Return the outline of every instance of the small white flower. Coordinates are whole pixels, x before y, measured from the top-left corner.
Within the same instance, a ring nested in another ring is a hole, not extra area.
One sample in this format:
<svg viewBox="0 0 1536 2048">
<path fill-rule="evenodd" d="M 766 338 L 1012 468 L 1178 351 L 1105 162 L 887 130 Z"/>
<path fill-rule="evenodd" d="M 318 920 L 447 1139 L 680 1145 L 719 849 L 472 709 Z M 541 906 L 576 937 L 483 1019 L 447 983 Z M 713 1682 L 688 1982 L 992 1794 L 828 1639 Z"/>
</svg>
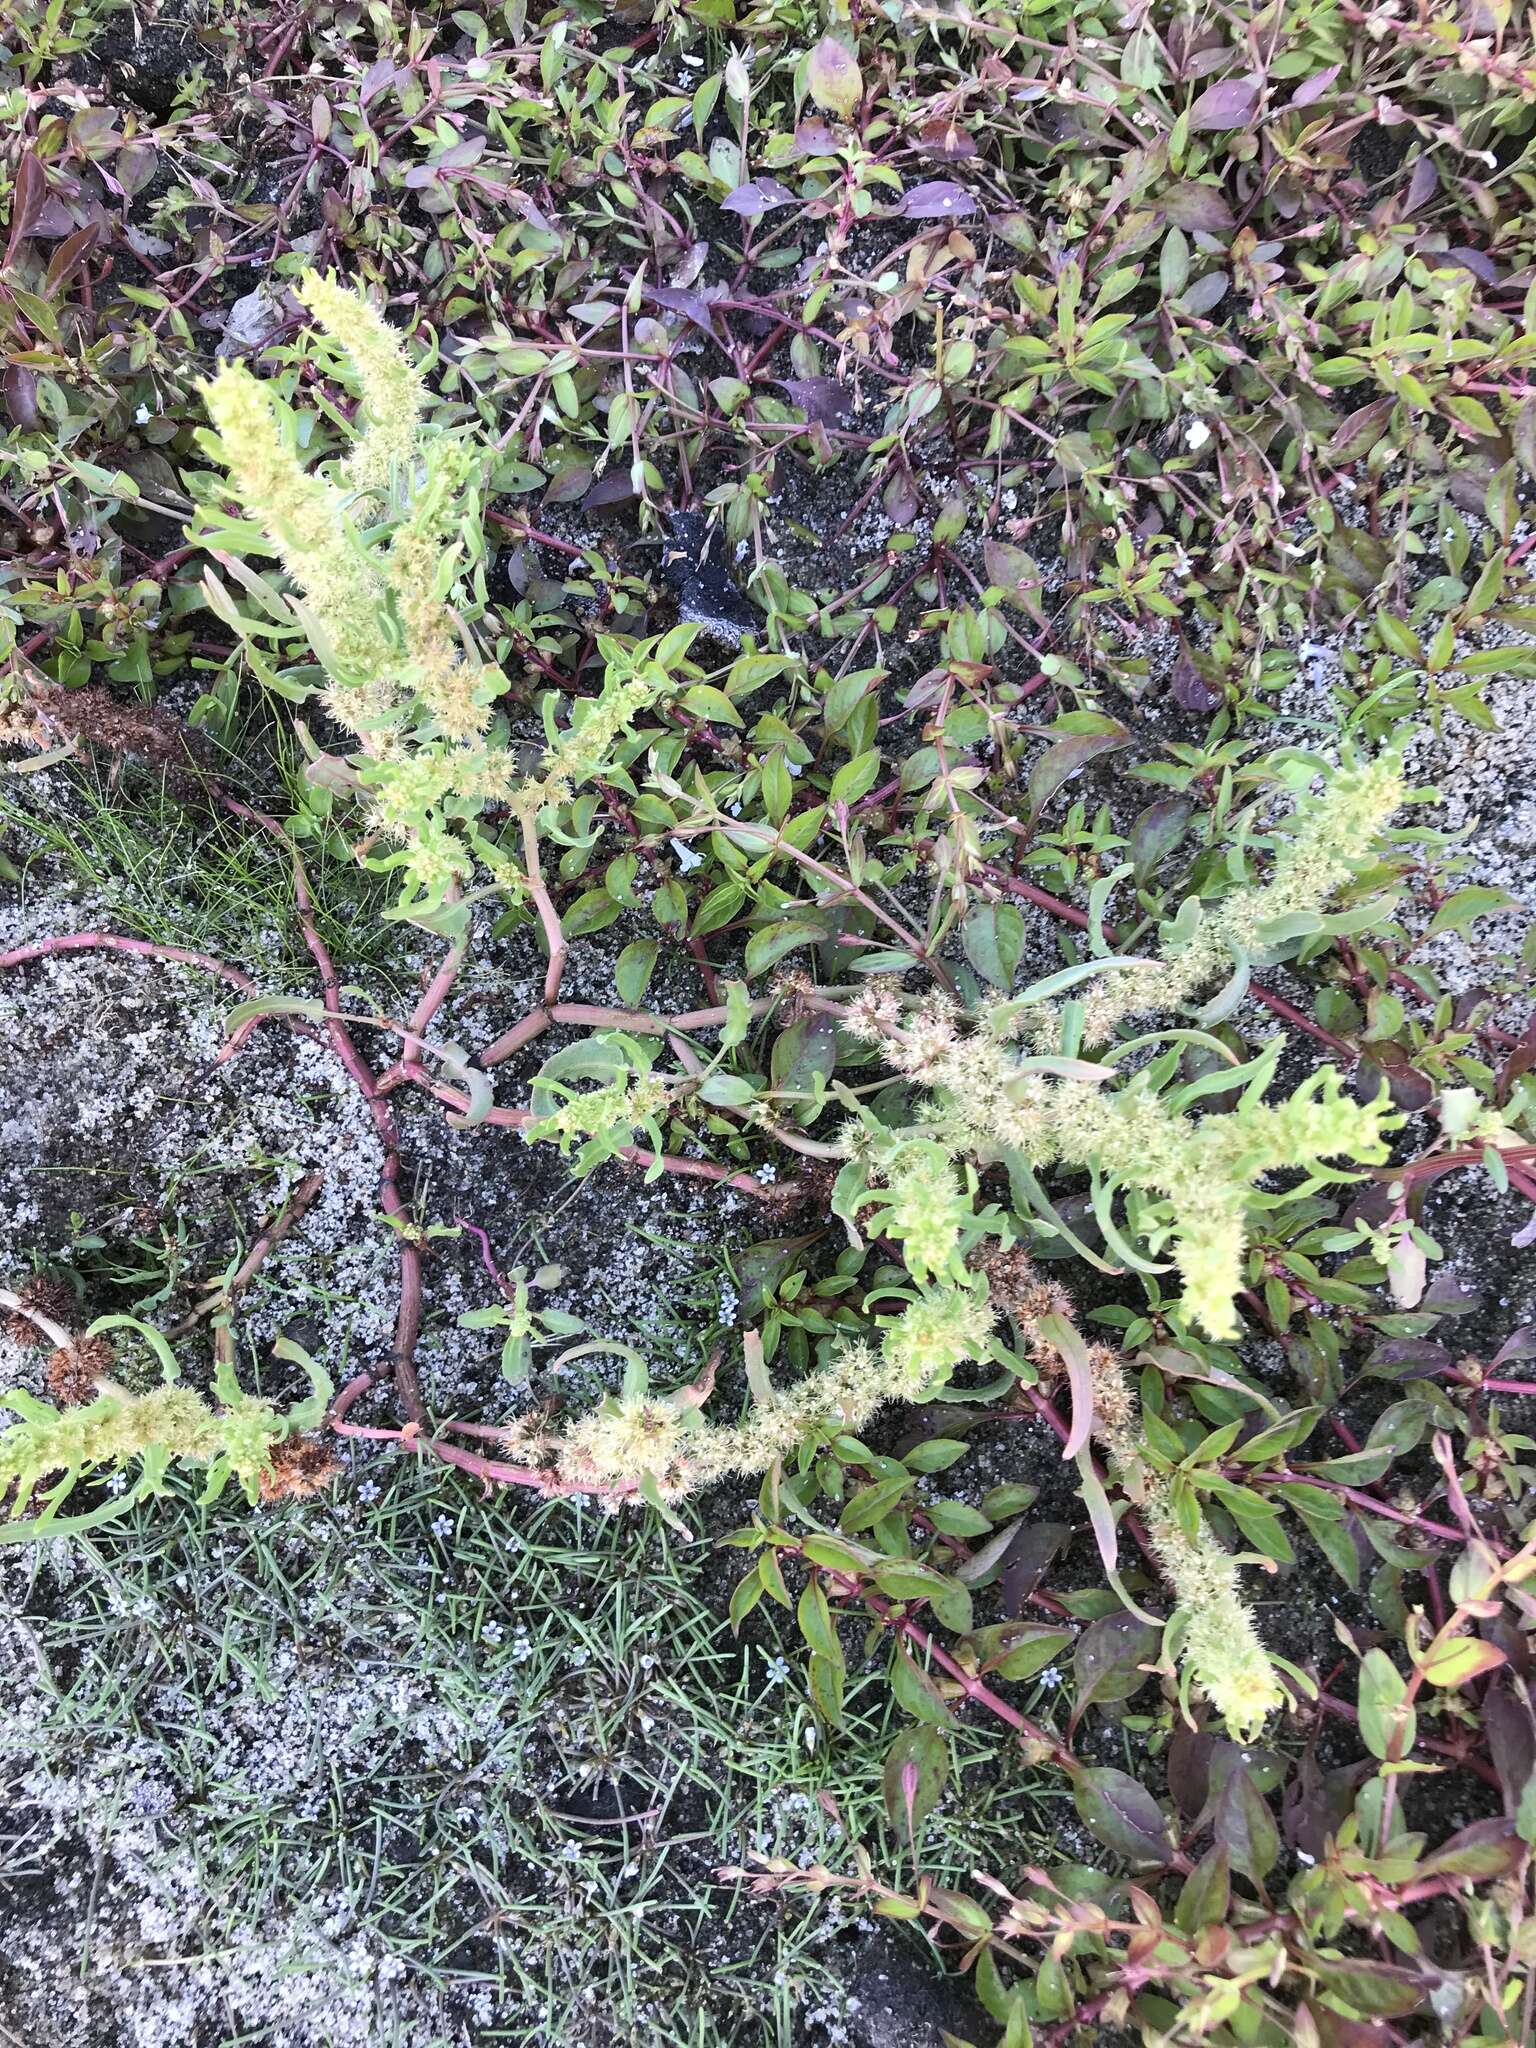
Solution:
<svg viewBox="0 0 1536 2048">
<path fill-rule="evenodd" d="M 140 425 L 147 424 L 152 416 L 149 409 L 142 401 L 135 409 L 134 417 L 135 423 Z"/>
<path fill-rule="evenodd" d="M 677 837 L 672 837 L 670 843 L 677 857 L 679 867 L 683 873 L 687 873 L 703 865 L 703 857 Z"/>
<path fill-rule="evenodd" d="M 1197 451 L 1210 440 L 1210 428 L 1203 419 L 1195 418 L 1189 424 L 1186 431 L 1186 446 L 1192 451 Z"/>
</svg>

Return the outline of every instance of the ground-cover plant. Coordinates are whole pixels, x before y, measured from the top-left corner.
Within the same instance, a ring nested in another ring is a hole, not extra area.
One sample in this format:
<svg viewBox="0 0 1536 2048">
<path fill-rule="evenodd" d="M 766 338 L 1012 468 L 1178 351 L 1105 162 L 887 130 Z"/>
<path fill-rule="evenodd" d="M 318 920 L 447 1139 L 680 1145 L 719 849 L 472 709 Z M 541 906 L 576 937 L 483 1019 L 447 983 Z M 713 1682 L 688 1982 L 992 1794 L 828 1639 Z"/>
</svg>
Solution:
<svg viewBox="0 0 1536 2048">
<path fill-rule="evenodd" d="M 502 1486 L 674 1518 L 751 1515 L 732 1620 L 750 1635 L 778 1605 L 809 1650 L 807 1728 L 823 1756 L 870 1776 L 864 1706 L 885 1681 L 911 1719 L 885 1754 L 882 1857 L 848 1889 L 896 1919 L 928 1917 L 1012 2042 L 1136 2026 L 1148 2038 L 1517 2037 L 1528 1945 L 1530 1512 L 1519 1329 L 1467 1348 L 1440 1325 L 1464 1306 L 1437 1271 L 1441 1217 L 1533 1197 L 1531 1052 L 1509 862 L 1458 829 L 1482 797 L 1411 789 L 1426 751 L 1519 713 L 1532 473 L 1524 202 L 1529 54 L 1509 23 L 1296 8 L 1192 19 L 713 8 L 159 24 L 181 52 L 159 103 L 107 109 L 52 16 L 8 80 L 6 729 L 47 766 L 97 746 L 149 761 L 225 854 L 224 901 L 257 850 L 293 862 L 293 948 L 317 982 L 256 970 L 237 907 L 215 918 L 147 899 L 142 869 L 114 922 L 13 945 L 8 974 L 77 950 L 192 965 L 236 989 L 229 1072 L 255 1032 L 317 1035 L 344 1064 L 384 1155 L 380 1203 L 400 1262 L 394 1338 L 328 1412 L 344 1449 L 389 1441 Z M 691 1179 L 780 1232 L 733 1254 L 734 1296 L 700 1364 L 549 1312 L 524 1268 L 503 1277 L 482 1224 L 434 1217 L 402 1130 L 424 1093 L 465 1145 L 555 1147 L 577 1175 Z M 20 1398 L 0 1453 L 25 1484 L 52 1468 L 44 1535 L 82 1512 L 138 1525 L 174 1462 L 233 1467 L 249 1492 L 281 1491 L 285 1451 L 306 1485 L 333 1455 L 233 1372 L 236 1286 L 214 1324 L 212 1396 L 156 1385 L 133 1353 L 77 1408 Z M 956 1743 L 982 1723 L 1072 1793 L 1083 1856 L 1123 1861 L 1135 1886 L 1023 1847 L 978 1856 L 1003 1915 L 930 1857 L 932 1817 L 966 1797 Z M 436 1259 L 473 1236 L 492 1303 L 460 1319 L 496 1334 L 505 1405 L 470 1416 L 429 1399 L 415 1358 Z M 475 966 L 539 951 L 532 1005 L 484 1028 L 464 1004 Z M 1267 1599 L 1274 1570 L 1343 1602 L 1337 1645 Z M 307 772 L 285 779 L 247 721 L 259 693 L 294 716 Z M 611 995 L 569 990 L 587 940 L 620 939 Z M 418 991 L 390 936 L 413 923 L 447 944 Z M 6 798 L 83 867 L 68 804 Z M 69 1494 L 77 1470 L 138 1461 L 134 1497 Z M 843 1888 L 849 1859 L 823 1849 L 776 1890 Z M 236 138 L 258 120 L 270 183 L 247 180 Z M 57 1393 L 92 1393 L 61 1322 Z M 201 328 L 227 311 L 226 356 L 209 381 Z M 574 1405 L 559 1376 L 579 1362 L 610 1382 Z M 1066 1725 L 1047 1677 L 1071 1659 Z"/>
</svg>

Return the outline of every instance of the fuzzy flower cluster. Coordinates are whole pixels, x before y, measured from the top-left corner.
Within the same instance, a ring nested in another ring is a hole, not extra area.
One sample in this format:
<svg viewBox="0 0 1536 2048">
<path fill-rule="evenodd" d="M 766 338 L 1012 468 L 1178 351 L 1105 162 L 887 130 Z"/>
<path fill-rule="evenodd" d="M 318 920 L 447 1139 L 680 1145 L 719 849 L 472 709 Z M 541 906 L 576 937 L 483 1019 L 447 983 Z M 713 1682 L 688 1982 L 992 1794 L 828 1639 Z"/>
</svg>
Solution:
<svg viewBox="0 0 1536 2048">
<path fill-rule="evenodd" d="M 325 707 L 359 742 L 358 776 L 372 803 L 375 831 L 396 849 L 375 861 L 406 883 L 408 913 L 440 912 L 451 889 L 483 864 L 501 884 L 518 880 L 498 846 L 474 825 L 487 804 L 511 805 L 524 818 L 564 801 L 608 760 L 614 744 L 669 684 L 659 666 L 621 662 L 582 720 L 553 742 L 535 776 L 525 776 L 495 706 L 509 686 L 505 673 L 482 657 L 452 600 L 456 584 L 480 550 L 484 457 L 462 438 L 423 427 L 427 389 L 398 336 L 365 297 L 311 272 L 296 287 L 312 315 L 347 357 L 361 395 L 351 450 L 327 475 L 308 468 L 300 455 L 295 413 L 242 363 L 226 363 L 201 389 L 215 435 L 206 438 L 247 514 L 262 528 L 298 593 L 291 604 L 328 678 Z"/>
<path fill-rule="evenodd" d="M 1098 1081 L 1063 1075 L 1027 1058 L 984 1019 L 975 1031 L 943 998 L 932 998 L 883 1041 L 889 1063 L 929 1087 L 933 1100 L 923 1134 L 943 1152 L 988 1163 L 1016 1156 L 1034 1168 L 1058 1163 L 1095 1169 L 1114 1182 L 1155 1197 L 1145 1219 L 1149 1232 L 1168 1238 L 1184 1285 L 1186 1311 L 1213 1337 L 1226 1340 L 1239 1332 L 1232 1300 L 1240 1286 L 1247 1217 L 1258 1181 L 1269 1171 L 1285 1167 L 1315 1169 L 1325 1160 L 1340 1157 L 1370 1163 L 1386 1158 L 1382 1109 L 1351 1100 L 1332 1068 L 1319 1069 L 1287 1102 L 1267 1106 L 1248 1090 L 1236 1109 L 1197 1118 L 1169 1106 L 1143 1073 L 1118 1086 L 1109 1067 Z"/>
<path fill-rule="evenodd" d="M 931 1092 L 922 1126 L 866 1139 L 865 1152 L 899 1162 L 907 1145 L 918 1145 L 920 1212 L 930 1226 L 919 1258 L 946 1251 L 937 1219 L 960 1241 L 965 1222 L 939 1201 L 948 1160 L 1087 1168 L 1149 1198 L 1139 1218 L 1154 1248 L 1166 1242 L 1184 1285 L 1186 1311 L 1212 1338 L 1229 1339 L 1239 1334 L 1234 1306 L 1255 1195 L 1265 1175 L 1287 1167 L 1325 1175 L 1330 1159 L 1372 1164 L 1386 1159 L 1384 1107 L 1353 1102 L 1333 1068 L 1318 1069 L 1288 1100 L 1271 1106 L 1261 1099 L 1280 1046 L 1247 1082 L 1234 1110 L 1196 1117 L 1166 1097 L 1155 1070 L 1120 1081 L 1114 1068 L 1061 1059 L 1066 1022 L 1063 1005 L 1050 1000 L 995 1004 L 970 1020 L 944 997 L 930 997 L 904 1016 L 894 990 L 876 988 L 852 1005 L 846 1022 L 853 1034 L 879 1044 L 890 1064 Z M 1345 764 L 1284 820 L 1268 880 L 1234 889 L 1206 916 L 1194 900 L 1165 932 L 1167 958 L 1129 963 L 1109 959 L 1073 996 L 1086 1042 L 1101 1041 L 1133 1011 L 1185 1004 L 1216 975 L 1319 923 L 1324 904 L 1369 855 L 1372 838 L 1402 798 L 1399 768 L 1390 760 Z"/>
<path fill-rule="evenodd" d="M 717 1424 L 704 1420 L 689 1389 L 680 1396 L 645 1393 L 611 1396 L 602 1406 L 558 1432 L 538 1418 L 523 1418 L 506 1431 L 506 1450 L 538 1470 L 550 1493 L 591 1492 L 615 1501 L 651 1489 L 670 1502 L 728 1477 L 754 1477 L 829 1426 L 856 1431 L 891 1399 L 930 1399 L 960 1364 L 985 1354 L 997 1316 L 984 1287 L 974 1276 L 969 1286 L 942 1287 L 919 1296 L 883 1326 L 880 1344 L 860 1340 L 844 1344 L 799 1381 L 756 1400 L 739 1424 Z"/>
<path fill-rule="evenodd" d="M 1238 1565 L 1201 1520 L 1192 1535 L 1183 1527 L 1165 1492 L 1158 1488 L 1150 1495 L 1146 1520 L 1152 1545 L 1178 1599 L 1182 1656 L 1232 1734 L 1241 1741 L 1256 1738 L 1269 1714 L 1285 1704 L 1287 1697 L 1241 1595 Z"/>
<path fill-rule="evenodd" d="M 1302 793 L 1269 835 L 1273 852 L 1265 880 L 1241 883 L 1208 907 L 1192 901 L 1163 933 L 1160 956 L 1116 965 L 1078 993 L 1082 1006 L 1081 1040 L 1086 1046 L 1104 1045 L 1127 1018 L 1179 1010 L 1235 968 L 1260 963 L 1320 922 L 1323 909 L 1370 859 L 1374 841 L 1405 799 L 1401 758 L 1389 752 L 1371 759 L 1351 757 L 1325 773 L 1320 790 Z M 1029 1016 L 1023 1023 L 1032 1044 L 1049 1051 L 1060 1033 L 1053 1005 L 1046 1014 Z"/>
<path fill-rule="evenodd" d="M 270 1402 L 248 1395 L 216 1410 L 192 1389 L 173 1383 L 136 1394 L 106 1379 L 99 1381 L 93 1400 L 59 1409 L 15 1389 L 3 1398 L 19 1418 L 0 1432 L 0 1495 L 8 1498 L 13 1525 L 26 1512 L 39 1487 L 47 1481 L 51 1504 L 60 1501 L 78 1479 L 122 1468 L 139 1459 L 151 1490 L 172 1462 L 208 1468 L 210 1493 L 233 1476 L 253 1501 L 272 1471 L 273 1453 L 289 1433 L 289 1420 Z M 53 1518 L 52 1504 L 41 1518 L 0 1534 L 24 1535 L 36 1527 L 58 1531 L 68 1525 Z"/>
<path fill-rule="evenodd" d="M 996 1305 L 1011 1316 L 1047 1385 L 1060 1384 L 1068 1373 L 1061 1342 L 1079 1344 L 1093 1393 L 1093 1434 L 1107 1452 L 1128 1495 L 1141 1504 L 1153 1548 L 1178 1603 L 1170 1642 L 1176 1642 L 1184 1665 L 1237 1740 L 1255 1739 L 1269 1714 L 1285 1704 L 1286 1695 L 1241 1593 L 1238 1565 L 1199 1518 L 1188 1528 L 1175 1509 L 1168 1478 L 1142 1456 L 1139 1404 L 1120 1355 L 1110 1347 L 1078 1338 L 1069 1296 L 1057 1284 L 1042 1280 L 1020 1248 L 989 1252 L 981 1261 Z"/>
</svg>

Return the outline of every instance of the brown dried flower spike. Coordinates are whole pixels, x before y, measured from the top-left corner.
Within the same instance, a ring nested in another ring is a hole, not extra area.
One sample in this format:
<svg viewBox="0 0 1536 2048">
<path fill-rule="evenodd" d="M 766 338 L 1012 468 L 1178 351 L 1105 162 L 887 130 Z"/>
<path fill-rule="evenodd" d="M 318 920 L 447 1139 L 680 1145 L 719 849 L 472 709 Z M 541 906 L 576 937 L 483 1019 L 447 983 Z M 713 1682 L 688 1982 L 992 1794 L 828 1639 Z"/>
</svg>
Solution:
<svg viewBox="0 0 1536 2048">
<path fill-rule="evenodd" d="M 288 1438 L 272 1447 L 270 1470 L 260 1477 L 260 1498 L 265 1503 L 272 1504 L 284 1499 L 300 1499 L 312 1496 L 326 1489 L 342 1470 L 341 1462 L 315 1434 L 300 1434 Z"/>
<path fill-rule="evenodd" d="M 46 1336 L 23 1310 L 35 1311 L 56 1324 L 68 1325 L 77 1310 L 74 1294 L 66 1282 L 40 1273 L 26 1280 L 16 1292 L 21 1308 L 7 1311 L 2 1318 L 5 1334 L 18 1343 L 32 1347 L 40 1347 L 49 1341 Z"/>
<path fill-rule="evenodd" d="M 102 1336 L 87 1336 L 69 1346 L 56 1349 L 50 1354 L 43 1371 L 49 1396 L 61 1407 L 84 1405 L 95 1397 L 99 1380 L 110 1375 L 116 1358 L 111 1344 Z"/>
</svg>

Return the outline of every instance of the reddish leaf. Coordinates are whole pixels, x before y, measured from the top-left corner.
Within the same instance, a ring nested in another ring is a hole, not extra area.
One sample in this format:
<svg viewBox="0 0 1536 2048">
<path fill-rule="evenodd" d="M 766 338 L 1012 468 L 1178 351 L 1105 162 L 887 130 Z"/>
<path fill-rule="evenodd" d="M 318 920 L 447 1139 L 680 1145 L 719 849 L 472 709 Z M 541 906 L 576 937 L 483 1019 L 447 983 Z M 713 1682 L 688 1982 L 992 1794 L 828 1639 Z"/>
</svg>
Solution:
<svg viewBox="0 0 1536 2048">
<path fill-rule="evenodd" d="M 1074 1782 L 1074 1799 L 1079 1816 L 1092 1833 L 1110 1851 L 1130 1863 L 1141 1867 L 1166 1865 L 1172 1852 L 1166 1816 L 1150 1792 L 1129 1775 L 1109 1767 L 1083 1770 Z"/>
<path fill-rule="evenodd" d="M 32 233 L 47 195 L 46 177 L 41 165 L 34 153 L 28 149 L 21 158 L 14 182 L 11 206 L 11 229 L 5 260 L 7 268 L 12 263 L 23 241 Z"/>
<path fill-rule="evenodd" d="M 1483 1727 L 1491 1758 L 1500 1781 L 1507 1812 L 1514 1815 L 1526 1788 L 1536 1771 L 1536 1719 L 1523 1689 L 1518 1689 L 1503 1677 L 1487 1691 L 1482 1710 Z"/>
<path fill-rule="evenodd" d="M 1114 1704 L 1128 1700 L 1147 1682 L 1148 1673 L 1143 1667 L 1156 1657 L 1162 1631 L 1127 1613 L 1115 1613 L 1093 1621 L 1078 1640 L 1073 1659 L 1078 1690 L 1068 1730 L 1068 1741 L 1090 1704 Z"/>
<path fill-rule="evenodd" d="M 1055 1522 L 1027 1522 L 1021 1525 L 1004 1555 L 999 1577 L 999 1583 L 1004 1613 L 1010 1618 L 1017 1618 L 1057 1554 L 1071 1538 L 1069 1525 Z"/>
<path fill-rule="evenodd" d="M 3 374 L 3 394 L 7 410 L 16 428 L 24 433 L 36 430 L 41 422 L 36 400 L 36 377 L 33 371 L 24 367 L 12 365 Z"/>
<path fill-rule="evenodd" d="M 976 141 L 967 131 L 955 127 L 943 120 L 932 120 L 925 123 L 920 133 L 919 145 L 925 153 L 956 161 L 975 156 L 979 150 Z"/>
<path fill-rule="evenodd" d="M 1185 711 L 1214 711 L 1224 700 L 1220 690 L 1214 690 L 1194 665 L 1194 657 L 1186 645 L 1180 645 L 1180 654 L 1166 683 L 1177 705 L 1182 705 Z"/>
</svg>

